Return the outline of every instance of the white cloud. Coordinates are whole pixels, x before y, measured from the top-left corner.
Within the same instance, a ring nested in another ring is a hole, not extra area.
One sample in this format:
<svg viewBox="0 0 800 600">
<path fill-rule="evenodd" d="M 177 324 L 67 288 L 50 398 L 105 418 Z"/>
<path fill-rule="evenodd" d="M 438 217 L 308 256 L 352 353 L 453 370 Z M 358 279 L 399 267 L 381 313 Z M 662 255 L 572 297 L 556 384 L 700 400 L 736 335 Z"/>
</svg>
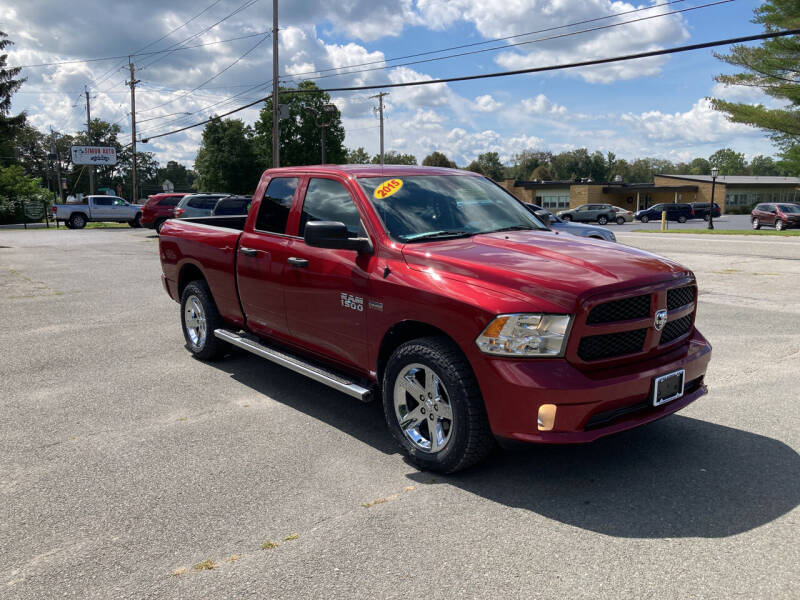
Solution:
<svg viewBox="0 0 800 600">
<path fill-rule="evenodd" d="M 533 99 L 528 98 L 524 99 L 521 103 L 523 111 L 529 114 L 544 115 L 564 115 L 568 112 L 566 108 L 551 101 L 543 94 L 539 94 Z"/>
<path fill-rule="evenodd" d="M 494 99 L 490 93 L 476 97 L 472 105 L 474 109 L 479 112 L 494 112 L 503 106 L 504 104 Z"/>
<path fill-rule="evenodd" d="M 687 112 L 665 113 L 658 111 L 649 111 L 638 114 L 628 113 L 622 115 L 620 119 L 636 132 L 645 135 L 649 140 L 696 142 L 700 143 L 721 142 L 735 136 L 763 136 L 758 130 L 744 125 L 730 122 L 723 114 L 713 109 L 709 100 L 700 98 Z"/>
</svg>

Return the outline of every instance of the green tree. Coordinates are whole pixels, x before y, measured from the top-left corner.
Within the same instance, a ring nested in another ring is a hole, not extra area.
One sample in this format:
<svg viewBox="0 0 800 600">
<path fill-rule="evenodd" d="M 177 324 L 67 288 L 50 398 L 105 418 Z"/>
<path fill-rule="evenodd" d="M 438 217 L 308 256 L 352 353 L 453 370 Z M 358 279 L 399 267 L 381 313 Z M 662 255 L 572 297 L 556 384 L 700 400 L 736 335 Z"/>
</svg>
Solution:
<svg viewBox="0 0 800 600">
<path fill-rule="evenodd" d="M 315 112 L 320 122 L 330 123 L 324 129 L 326 140 L 326 162 L 335 164 L 344 163 L 346 159 L 346 150 L 343 144 L 345 133 L 339 112 L 323 112 L 323 105 L 330 103 L 330 94 L 318 90 L 318 86 L 310 81 L 303 81 L 297 88 L 305 93 L 291 93 L 290 88 L 280 88 L 279 97 L 279 104 L 287 104 L 289 108 L 289 117 L 280 121 L 280 166 L 312 165 L 321 163 L 321 132 L 315 121 Z M 272 99 L 268 98 L 255 125 L 256 152 L 262 166 L 272 166 Z"/>
<path fill-rule="evenodd" d="M 513 156 L 511 165 L 507 170 L 507 177 L 517 180 L 522 180 L 535 179 L 532 174 L 539 166 L 548 165 L 552 159 L 552 153 L 526 149 Z"/>
<path fill-rule="evenodd" d="M 546 164 L 540 164 L 531 172 L 530 177 L 531 180 L 546 181 L 552 181 L 552 176 Z"/>
<path fill-rule="evenodd" d="M 708 158 L 709 162 L 712 167 L 718 167 L 720 175 L 740 175 L 747 174 L 747 167 L 744 154 L 735 152 L 733 149 L 725 148 L 717 151 Z"/>
<path fill-rule="evenodd" d="M 7 55 L 3 50 L 14 43 L 7 39 L 8 35 L 0 30 L 0 165 L 9 164 L 15 160 L 8 157 L 14 156 L 13 139 L 24 124 L 26 117 L 24 112 L 14 116 L 9 116 L 11 109 L 11 96 L 24 84 L 25 78 L 16 78 L 21 71 L 21 67 L 7 68 Z"/>
<path fill-rule="evenodd" d="M 370 164 L 370 156 L 362 146 L 356 149 L 348 150 L 346 156 L 346 164 Z"/>
<path fill-rule="evenodd" d="M 384 153 L 384 164 L 411 165 L 418 165 L 415 155 L 401 153 L 393 150 Z M 374 164 L 380 164 L 380 155 L 375 155 L 371 161 Z"/>
<path fill-rule="evenodd" d="M 11 165 L 7 167 L 0 167 L 0 223 L 19 222 L 23 217 L 23 202 L 32 201 L 36 203 L 46 203 L 49 195 L 37 178 L 26 175 L 24 169 L 19 165 Z"/>
<path fill-rule="evenodd" d="M 222 120 L 215 117 L 205 126 L 200 147 L 195 162 L 195 168 L 198 176 L 197 187 L 205 191 L 226 192 L 241 194 L 252 193 L 257 185 L 263 165 L 256 155 L 256 145 L 252 128 L 237 119 Z"/>
<path fill-rule="evenodd" d="M 193 189 L 193 184 L 196 178 L 195 172 L 189 169 L 184 165 L 173 160 L 169 160 L 165 167 L 159 168 L 157 174 L 157 183 L 160 188 L 166 179 L 172 182 L 176 191 L 189 191 Z"/>
<path fill-rule="evenodd" d="M 689 173 L 695 175 L 710 175 L 711 171 L 711 164 L 707 159 L 700 157 L 697 158 L 693 159 L 689 165 Z"/>
<path fill-rule="evenodd" d="M 784 164 L 798 155 L 794 148 L 800 143 L 800 81 L 797 76 L 800 59 L 800 38 L 796 35 L 762 41 L 758 46 L 734 45 L 728 55 L 716 54 L 717 58 L 744 71 L 736 74 L 716 76 L 716 81 L 726 85 L 738 85 L 758 88 L 768 95 L 786 104 L 786 108 L 767 108 L 761 104 L 755 105 L 712 99 L 712 104 L 715 109 L 724 113 L 730 121 L 749 125 L 765 130 L 783 151 Z M 754 10 L 754 23 L 763 25 L 766 31 L 771 32 L 800 27 L 800 4 L 795 0 L 769 0 Z"/>
<path fill-rule="evenodd" d="M 750 162 L 748 169 L 750 174 L 756 176 L 771 176 L 780 175 L 780 170 L 778 166 L 772 158 L 761 155 L 756 155 Z"/>
<path fill-rule="evenodd" d="M 455 162 L 449 160 L 446 155 L 438 151 L 434 151 L 423 159 L 422 164 L 424 166 L 458 168 Z"/>
<path fill-rule="evenodd" d="M 505 174 L 505 168 L 501 161 L 497 152 L 487 152 L 479 155 L 475 161 L 468 166 L 467 170 L 478 172 L 489 178 L 498 181 L 503 179 Z M 478 168 L 469 168 L 473 165 Z"/>
</svg>

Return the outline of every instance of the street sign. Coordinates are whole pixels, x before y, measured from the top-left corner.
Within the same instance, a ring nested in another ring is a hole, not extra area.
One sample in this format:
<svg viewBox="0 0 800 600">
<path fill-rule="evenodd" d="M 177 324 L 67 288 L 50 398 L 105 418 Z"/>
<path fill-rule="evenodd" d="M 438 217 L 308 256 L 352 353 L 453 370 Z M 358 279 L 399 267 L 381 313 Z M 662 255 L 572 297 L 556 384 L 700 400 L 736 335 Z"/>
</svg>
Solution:
<svg viewBox="0 0 800 600">
<path fill-rule="evenodd" d="M 112 147 L 90 146 L 72 146 L 71 151 L 72 163 L 78 165 L 113 165 L 117 164 L 116 148 Z"/>
</svg>

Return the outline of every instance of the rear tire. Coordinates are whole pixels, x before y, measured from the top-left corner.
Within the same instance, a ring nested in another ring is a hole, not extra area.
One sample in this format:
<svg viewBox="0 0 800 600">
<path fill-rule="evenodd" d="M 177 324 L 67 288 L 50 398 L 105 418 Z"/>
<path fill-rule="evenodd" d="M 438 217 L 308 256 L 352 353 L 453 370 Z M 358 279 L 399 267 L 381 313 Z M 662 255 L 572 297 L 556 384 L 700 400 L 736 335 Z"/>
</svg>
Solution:
<svg viewBox="0 0 800 600">
<path fill-rule="evenodd" d="M 625 221 L 626 220 L 622 217 L 617 217 L 616 219 L 616 223 L 619 225 L 624 225 Z"/>
<path fill-rule="evenodd" d="M 649 222 L 649 217 L 647 216 L 642 216 L 639 218 L 640 222 L 645 224 Z"/>
<path fill-rule="evenodd" d="M 709 222 L 709 215 L 707 214 L 703 216 L 703 220 L 707 222 L 708 220 Z"/>
<path fill-rule="evenodd" d="M 414 465 L 423 470 L 450 473 L 465 469 L 483 460 L 494 448 L 495 444 L 477 382 L 469 364 L 457 346 L 445 337 L 426 337 L 405 342 L 393 352 L 387 364 L 383 379 L 383 400 L 385 417 L 391 433 Z M 428 427 L 433 422 L 433 431 Z"/>
<path fill-rule="evenodd" d="M 760 230 L 761 226 L 759 219 L 757 217 L 752 219 L 752 229 L 755 230 Z"/>
<path fill-rule="evenodd" d="M 213 331 L 226 325 L 220 315 L 206 282 L 202 280 L 196 280 L 189 283 L 185 288 L 181 296 L 181 323 L 188 350 L 199 359 L 209 361 L 219 359 L 229 351 L 229 345 L 216 337 Z"/>
<path fill-rule="evenodd" d="M 685 216 L 681 215 L 679 217 L 678 215 L 677 221 L 682 224 L 687 222 L 687 218 Z"/>
<path fill-rule="evenodd" d="M 136 228 L 140 228 L 142 227 L 141 220 L 141 213 L 138 213 L 132 221 L 131 223 L 132 223 L 131 227 Z"/>
<path fill-rule="evenodd" d="M 69 220 L 70 228 L 75 229 L 81 229 L 85 227 L 87 223 L 85 215 L 79 214 L 72 214 Z"/>
</svg>

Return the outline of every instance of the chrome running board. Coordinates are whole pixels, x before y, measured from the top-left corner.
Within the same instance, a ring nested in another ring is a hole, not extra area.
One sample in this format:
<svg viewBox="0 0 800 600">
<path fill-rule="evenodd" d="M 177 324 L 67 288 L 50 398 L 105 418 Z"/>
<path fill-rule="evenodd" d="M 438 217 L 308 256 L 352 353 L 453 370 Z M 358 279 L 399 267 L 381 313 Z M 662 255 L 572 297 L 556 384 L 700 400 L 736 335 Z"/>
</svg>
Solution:
<svg viewBox="0 0 800 600">
<path fill-rule="evenodd" d="M 263 343 L 225 329 L 215 329 L 214 334 L 217 338 L 300 374 L 364 402 L 369 402 L 372 398 L 371 390 L 351 380 L 346 376 L 330 370 L 293 354 L 264 345 Z"/>
</svg>

